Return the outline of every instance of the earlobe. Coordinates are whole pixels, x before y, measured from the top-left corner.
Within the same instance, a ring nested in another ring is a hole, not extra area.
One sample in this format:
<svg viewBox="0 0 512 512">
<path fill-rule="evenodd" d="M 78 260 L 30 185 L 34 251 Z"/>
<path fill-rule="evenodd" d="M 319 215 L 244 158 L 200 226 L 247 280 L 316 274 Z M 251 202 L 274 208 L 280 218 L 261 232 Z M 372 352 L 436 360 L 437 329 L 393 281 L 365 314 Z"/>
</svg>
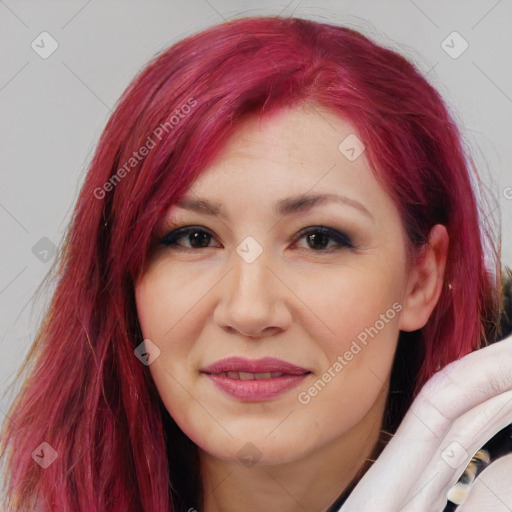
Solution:
<svg viewBox="0 0 512 512">
<path fill-rule="evenodd" d="M 400 319 L 399 328 L 404 331 L 412 331 L 422 328 L 427 322 L 441 294 L 444 278 L 449 242 L 449 238 L 445 225 L 437 224 L 430 230 L 429 242 L 422 247 L 420 256 L 411 270 L 407 286 L 406 295 L 404 306 Z"/>
</svg>

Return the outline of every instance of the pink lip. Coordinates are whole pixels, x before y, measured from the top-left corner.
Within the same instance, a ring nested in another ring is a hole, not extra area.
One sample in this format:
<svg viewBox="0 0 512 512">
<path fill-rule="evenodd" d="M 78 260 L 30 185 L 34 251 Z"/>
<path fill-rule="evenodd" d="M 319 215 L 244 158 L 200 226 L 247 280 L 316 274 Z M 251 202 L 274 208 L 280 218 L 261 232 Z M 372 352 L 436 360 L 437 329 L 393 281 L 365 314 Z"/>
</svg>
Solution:
<svg viewBox="0 0 512 512">
<path fill-rule="evenodd" d="M 202 369 L 201 372 L 206 374 L 220 390 L 235 398 L 245 401 L 264 401 L 275 397 L 299 385 L 311 372 L 306 369 L 275 358 L 265 358 L 253 360 L 237 357 L 230 357 L 219 361 Z M 282 372 L 282 376 L 263 379 L 243 380 L 231 378 L 217 374 L 226 372 L 244 372 L 257 373 Z"/>
</svg>

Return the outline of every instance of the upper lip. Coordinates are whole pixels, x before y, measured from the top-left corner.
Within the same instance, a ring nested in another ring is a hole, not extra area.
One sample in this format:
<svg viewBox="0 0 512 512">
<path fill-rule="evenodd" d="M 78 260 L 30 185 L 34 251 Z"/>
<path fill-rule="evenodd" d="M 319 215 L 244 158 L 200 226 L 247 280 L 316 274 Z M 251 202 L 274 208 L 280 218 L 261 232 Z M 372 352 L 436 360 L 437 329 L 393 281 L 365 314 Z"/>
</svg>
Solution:
<svg viewBox="0 0 512 512">
<path fill-rule="evenodd" d="M 240 357 L 227 357 L 201 369 L 201 373 L 216 374 L 226 372 L 243 372 L 256 373 L 281 372 L 284 374 L 299 375 L 311 372 L 306 369 L 288 362 L 278 359 L 269 357 L 253 360 Z"/>
</svg>

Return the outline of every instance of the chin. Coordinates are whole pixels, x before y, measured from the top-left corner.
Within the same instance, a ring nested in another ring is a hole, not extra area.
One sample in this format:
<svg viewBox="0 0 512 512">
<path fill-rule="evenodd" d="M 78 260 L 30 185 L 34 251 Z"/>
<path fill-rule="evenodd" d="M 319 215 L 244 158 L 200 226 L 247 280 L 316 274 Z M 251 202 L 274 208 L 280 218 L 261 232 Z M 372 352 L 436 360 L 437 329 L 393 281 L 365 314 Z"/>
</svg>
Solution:
<svg viewBox="0 0 512 512">
<path fill-rule="evenodd" d="M 224 436 L 220 439 L 207 439 L 203 436 L 199 443 L 195 441 L 199 448 L 212 457 L 225 461 L 243 465 L 247 467 L 267 465 L 276 465 L 292 462 L 305 456 L 315 449 L 314 445 L 308 443 L 303 434 L 298 437 L 291 437 L 284 431 L 283 435 L 266 438 L 264 433 L 260 433 L 254 435 L 242 434 L 238 436 L 234 433 L 232 438 Z"/>
</svg>

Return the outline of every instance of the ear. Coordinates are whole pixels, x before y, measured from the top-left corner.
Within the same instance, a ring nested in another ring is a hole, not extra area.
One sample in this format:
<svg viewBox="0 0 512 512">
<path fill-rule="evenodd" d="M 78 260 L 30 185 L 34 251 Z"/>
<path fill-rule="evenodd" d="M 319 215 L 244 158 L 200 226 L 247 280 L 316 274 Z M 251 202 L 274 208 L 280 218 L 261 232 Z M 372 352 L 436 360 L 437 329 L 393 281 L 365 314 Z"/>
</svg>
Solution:
<svg viewBox="0 0 512 512">
<path fill-rule="evenodd" d="M 404 331 L 412 331 L 422 328 L 427 322 L 441 294 L 444 278 L 449 241 L 449 237 L 445 226 L 437 224 L 431 229 L 428 243 L 423 246 L 419 255 L 410 272 L 403 309 L 400 316 L 399 328 Z"/>
</svg>

